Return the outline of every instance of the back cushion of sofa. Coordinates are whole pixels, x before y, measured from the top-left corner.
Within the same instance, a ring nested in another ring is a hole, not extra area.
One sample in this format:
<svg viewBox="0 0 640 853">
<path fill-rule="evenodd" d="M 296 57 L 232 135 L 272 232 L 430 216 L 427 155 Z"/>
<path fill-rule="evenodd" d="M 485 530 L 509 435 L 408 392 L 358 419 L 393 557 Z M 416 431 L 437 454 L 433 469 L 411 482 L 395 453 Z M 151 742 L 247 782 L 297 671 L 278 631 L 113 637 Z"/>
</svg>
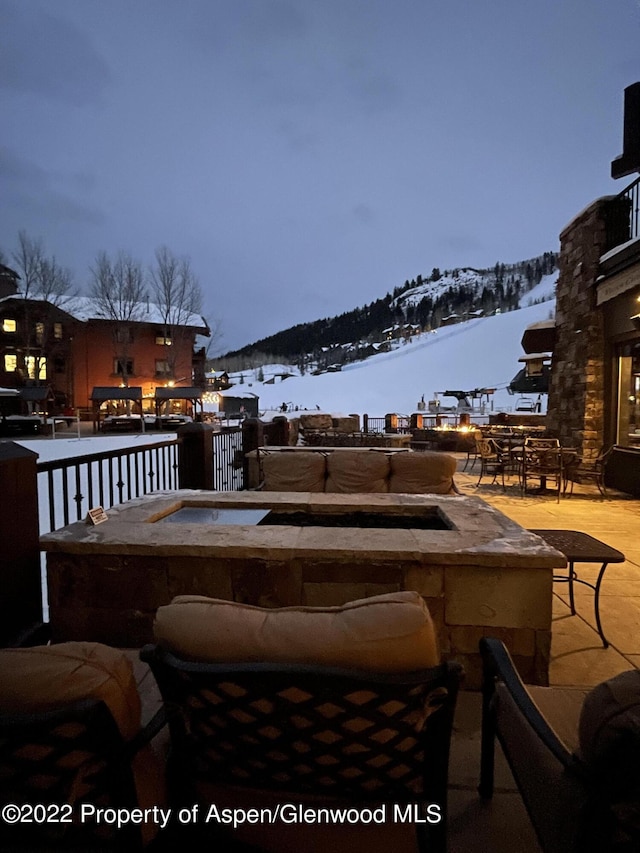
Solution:
<svg viewBox="0 0 640 853">
<path fill-rule="evenodd" d="M 388 455 L 374 450 L 363 451 L 335 451 L 327 457 L 327 476 L 326 491 L 340 493 L 370 493 L 389 492 L 388 482 L 390 470 Z"/>
<path fill-rule="evenodd" d="M 269 491 L 320 492 L 324 492 L 326 475 L 326 458 L 324 454 L 317 452 L 279 451 L 279 452 L 260 452 L 260 461 L 264 483 L 264 488 Z"/>
<path fill-rule="evenodd" d="M 228 601 L 197 596 L 178 596 L 171 604 L 158 609 L 154 626 L 155 639 L 160 645 L 184 659 L 205 662 L 256 662 L 297 663 L 356 668 L 375 671 L 408 671 L 436 666 L 440 661 L 433 623 L 425 602 L 417 592 L 403 591 L 353 601 L 338 607 L 317 608 L 304 606 L 269 609 Z"/>
<path fill-rule="evenodd" d="M 332 429 L 332 418 L 330 414 L 320 413 L 314 413 L 310 414 L 300 414 L 300 427 L 304 430 L 315 430 L 326 431 Z"/>
<path fill-rule="evenodd" d="M 446 495 L 454 493 L 453 478 L 457 465 L 456 458 L 443 453 L 424 451 L 426 452 L 409 452 L 392 454 L 390 462 L 391 474 L 389 482 L 389 491 L 393 493 L 407 493 L 416 494 L 421 493 Z"/>
</svg>

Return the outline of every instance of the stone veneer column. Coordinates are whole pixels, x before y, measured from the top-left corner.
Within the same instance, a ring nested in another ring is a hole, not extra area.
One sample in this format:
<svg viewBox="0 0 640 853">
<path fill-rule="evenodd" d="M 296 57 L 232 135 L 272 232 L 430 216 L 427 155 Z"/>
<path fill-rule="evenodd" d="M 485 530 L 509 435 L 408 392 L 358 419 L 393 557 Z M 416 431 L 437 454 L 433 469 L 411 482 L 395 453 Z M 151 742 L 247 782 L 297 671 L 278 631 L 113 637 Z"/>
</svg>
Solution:
<svg viewBox="0 0 640 853">
<path fill-rule="evenodd" d="M 576 447 L 586 458 L 596 456 L 603 442 L 604 422 L 604 365 L 605 345 L 602 311 L 596 307 L 596 282 L 599 272 L 599 259 L 607 249 L 607 224 L 612 220 L 621 201 L 615 196 L 606 196 L 595 201 L 573 219 L 560 235 L 559 276 L 556 297 L 556 343 L 554 348 L 546 427 L 556 433 L 563 444 Z"/>
</svg>

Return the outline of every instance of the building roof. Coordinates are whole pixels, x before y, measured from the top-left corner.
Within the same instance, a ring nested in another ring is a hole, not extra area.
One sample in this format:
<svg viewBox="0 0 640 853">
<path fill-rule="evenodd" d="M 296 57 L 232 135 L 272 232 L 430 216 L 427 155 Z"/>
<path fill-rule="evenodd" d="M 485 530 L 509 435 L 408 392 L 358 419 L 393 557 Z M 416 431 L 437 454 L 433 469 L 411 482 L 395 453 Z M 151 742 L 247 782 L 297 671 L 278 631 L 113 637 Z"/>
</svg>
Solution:
<svg viewBox="0 0 640 853">
<path fill-rule="evenodd" d="M 258 399 L 258 395 L 252 392 L 244 391 L 238 389 L 236 385 L 230 389 L 223 391 L 216 392 L 220 397 L 227 398 L 245 399 L 254 398 Z"/>
<path fill-rule="evenodd" d="M 546 320 L 531 324 L 525 328 L 522 339 L 521 344 L 526 353 L 553 352 L 555 344 L 556 330 L 555 320 Z"/>
<path fill-rule="evenodd" d="M 91 392 L 90 399 L 95 402 L 103 402 L 111 400 L 133 400 L 135 401 L 142 400 L 142 388 L 137 386 L 131 387 L 109 386 L 95 386 Z"/>
<path fill-rule="evenodd" d="M 53 392 L 50 386 L 29 386 L 19 389 L 20 396 L 23 400 L 31 402 L 43 401 L 53 397 Z"/>
<path fill-rule="evenodd" d="M 64 309 L 75 318 L 82 321 L 95 320 L 113 320 L 100 304 L 99 300 L 89 297 L 79 296 L 71 299 L 65 304 Z M 165 317 L 161 309 L 157 304 L 148 301 L 137 304 L 132 312 L 131 322 L 138 323 L 150 323 L 161 325 L 165 324 Z M 201 316 L 193 313 L 185 313 L 175 325 L 183 326 L 202 330 L 201 334 L 209 335 L 210 331 L 207 324 Z"/>
<path fill-rule="evenodd" d="M 184 386 L 182 387 L 161 387 L 155 389 L 155 398 L 158 400 L 183 399 L 193 400 L 201 398 L 203 393 L 202 389 L 192 386 Z"/>
<path fill-rule="evenodd" d="M 84 296 L 76 296 L 65 299 L 55 306 L 77 320 L 84 322 L 91 320 L 113 320 L 96 299 Z M 149 301 L 136 304 L 130 322 L 137 323 L 154 324 L 160 326 L 165 325 L 165 318 L 160 306 Z M 210 329 L 205 319 L 201 316 L 194 313 L 181 312 L 180 321 L 167 325 L 177 325 L 195 330 L 199 335 L 210 336 Z M 24 295 L 18 292 L 5 297 L 2 299 L 24 299 Z M 35 302 L 47 302 L 34 296 L 30 301 Z"/>
</svg>

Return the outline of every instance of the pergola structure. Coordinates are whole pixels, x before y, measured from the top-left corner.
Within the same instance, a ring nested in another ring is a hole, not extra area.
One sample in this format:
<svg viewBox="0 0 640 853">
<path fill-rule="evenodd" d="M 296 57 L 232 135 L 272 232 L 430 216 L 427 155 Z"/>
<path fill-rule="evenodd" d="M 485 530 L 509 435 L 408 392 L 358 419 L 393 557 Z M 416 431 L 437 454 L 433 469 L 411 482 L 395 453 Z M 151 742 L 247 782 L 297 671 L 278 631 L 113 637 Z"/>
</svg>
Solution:
<svg viewBox="0 0 640 853">
<path fill-rule="evenodd" d="M 194 386 L 186 386 L 182 387 L 168 387 L 156 388 L 155 393 L 155 411 L 158 418 L 172 413 L 168 412 L 162 412 L 163 408 L 167 407 L 171 401 L 175 400 L 188 401 L 192 406 L 194 417 L 199 404 L 201 415 L 203 410 L 203 402 L 202 400 L 203 392 L 201 388 Z"/>
<path fill-rule="evenodd" d="M 137 409 L 136 414 L 139 414 L 141 426 L 143 421 L 142 402 L 142 388 L 138 386 L 131 387 L 109 386 L 95 386 L 91 392 L 90 399 L 92 403 L 94 428 L 95 432 L 99 429 L 101 420 L 101 409 L 104 404 L 113 403 L 116 410 L 113 414 L 117 415 L 117 404 L 127 404 L 127 416 L 130 412 L 132 405 Z M 111 414 L 108 411 L 104 415 L 105 418 Z"/>
</svg>

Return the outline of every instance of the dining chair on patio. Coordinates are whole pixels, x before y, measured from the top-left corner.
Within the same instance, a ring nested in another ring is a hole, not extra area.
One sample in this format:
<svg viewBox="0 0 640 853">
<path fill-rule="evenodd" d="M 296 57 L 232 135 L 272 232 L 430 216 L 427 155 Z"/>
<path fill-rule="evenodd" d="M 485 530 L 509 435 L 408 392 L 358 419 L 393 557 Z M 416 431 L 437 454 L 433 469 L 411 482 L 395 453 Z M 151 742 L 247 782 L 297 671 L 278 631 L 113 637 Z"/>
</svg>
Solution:
<svg viewBox="0 0 640 853">
<path fill-rule="evenodd" d="M 477 444 L 478 455 L 481 465 L 479 478 L 476 487 L 480 486 L 482 479 L 486 476 L 492 476 L 491 484 L 495 483 L 496 479 L 500 474 L 503 491 L 506 491 L 505 480 L 505 473 L 515 470 L 510 463 L 510 458 L 508 453 L 501 450 L 497 443 L 492 439 L 478 439 Z"/>
<path fill-rule="evenodd" d="M 612 452 L 612 446 L 603 446 L 595 458 L 589 459 L 576 455 L 574 459 L 570 459 L 565 465 L 563 495 L 569 488 L 569 498 L 573 493 L 574 484 L 592 483 L 596 485 L 601 495 L 606 497 L 605 474 L 606 466 Z"/>
<path fill-rule="evenodd" d="M 478 441 L 482 438 L 482 433 L 478 430 L 471 431 L 461 439 L 459 439 L 459 448 L 466 453 L 465 463 L 462 470 L 464 473 L 471 462 L 470 469 L 472 471 L 479 457 Z"/>
<path fill-rule="evenodd" d="M 436 648 L 432 622 L 418 593 L 398 593 L 348 603 L 342 607 L 266 609 L 196 597 L 180 597 L 157 612 L 156 645 L 144 647 L 140 655 L 151 667 L 165 702 L 178 711 L 170 721 L 171 745 L 170 784 L 174 800 L 268 809 L 274 823 L 266 819 L 258 826 L 242 826 L 233 837 L 268 851 L 406 849 L 407 839 L 422 852 L 447 851 L 446 814 L 449 747 L 460 672 L 457 663 L 431 665 Z M 366 817 L 353 823 L 321 820 L 306 826 L 290 816 L 303 808 L 347 807 Z M 404 827 L 399 817 L 407 808 L 419 823 Z M 370 819 L 372 809 L 385 818 L 380 824 Z"/>
<path fill-rule="evenodd" d="M 553 481 L 558 503 L 563 485 L 563 454 L 558 439 L 548 438 L 530 438 L 525 441 L 522 457 L 521 478 L 521 486 L 523 496 L 527 491 L 528 480 L 537 480 L 541 492 L 545 491 L 549 480 Z"/>
</svg>

